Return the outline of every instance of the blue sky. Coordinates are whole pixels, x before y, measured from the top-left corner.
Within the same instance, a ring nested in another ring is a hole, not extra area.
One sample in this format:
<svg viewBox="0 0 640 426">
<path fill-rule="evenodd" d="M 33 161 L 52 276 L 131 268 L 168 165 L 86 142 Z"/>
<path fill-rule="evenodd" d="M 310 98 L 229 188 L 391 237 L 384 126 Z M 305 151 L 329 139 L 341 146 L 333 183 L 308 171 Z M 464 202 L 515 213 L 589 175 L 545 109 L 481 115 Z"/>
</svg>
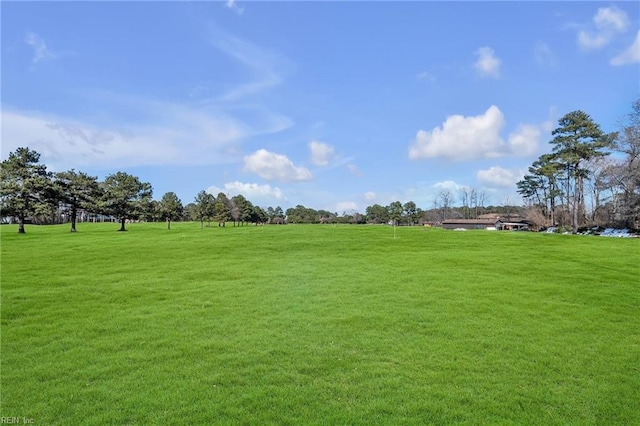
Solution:
<svg viewBox="0 0 640 426">
<path fill-rule="evenodd" d="M 561 115 L 580 108 L 610 132 L 640 93 L 640 5 L 634 2 L 255 2 L 2 2 L 2 159 L 21 145 L 36 149 L 51 170 L 79 169 L 102 178 L 118 170 L 132 173 L 153 185 L 155 198 L 174 190 L 186 205 L 201 190 L 244 195 L 257 205 L 290 207 L 299 204 L 318 209 L 363 212 L 368 205 L 413 200 L 424 210 L 431 207 L 439 192 L 467 187 L 486 192 L 487 205 L 520 202 L 514 186 L 537 156 L 549 151 L 550 132 Z"/>
</svg>

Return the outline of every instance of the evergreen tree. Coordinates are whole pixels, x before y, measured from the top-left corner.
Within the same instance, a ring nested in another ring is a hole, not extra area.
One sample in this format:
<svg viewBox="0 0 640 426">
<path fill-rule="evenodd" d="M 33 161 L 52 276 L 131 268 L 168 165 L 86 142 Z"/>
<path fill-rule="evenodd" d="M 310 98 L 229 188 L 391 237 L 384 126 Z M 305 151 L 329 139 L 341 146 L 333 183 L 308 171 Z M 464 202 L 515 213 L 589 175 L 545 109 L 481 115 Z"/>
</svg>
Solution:
<svg viewBox="0 0 640 426">
<path fill-rule="evenodd" d="M 40 211 L 44 205 L 51 204 L 53 197 L 53 186 L 45 165 L 39 164 L 40 154 L 28 148 L 19 148 L 14 152 L 9 154 L 9 158 L 0 163 L 0 199 L 2 216 L 11 216 L 17 218 L 19 224 L 18 233 L 25 233 L 25 220 Z"/>
<path fill-rule="evenodd" d="M 167 227 L 170 231 L 171 227 L 171 220 L 177 220 L 182 216 L 183 206 L 181 201 L 174 192 L 166 192 L 163 196 L 159 203 L 158 207 L 160 212 L 162 216 L 167 222 Z"/>
<path fill-rule="evenodd" d="M 121 224 L 119 231 L 126 231 L 125 226 L 126 220 L 137 219 L 142 213 L 142 205 L 145 201 L 149 201 L 152 195 L 152 188 L 150 184 L 141 182 L 138 177 L 122 172 L 118 172 L 110 175 L 105 179 L 102 207 L 103 212 L 118 218 Z"/>
<path fill-rule="evenodd" d="M 605 134 L 589 115 L 579 110 L 567 114 L 559 119 L 559 127 L 552 132 L 554 139 L 550 142 L 553 146 L 553 152 L 557 161 L 563 166 L 563 170 L 565 182 L 565 195 L 570 202 L 572 227 L 573 233 L 577 233 L 579 225 L 579 211 L 584 212 L 584 180 L 589 178 L 589 170 L 583 166 L 589 160 L 607 155 L 606 149 L 612 146 L 614 134 Z"/>
<path fill-rule="evenodd" d="M 59 199 L 63 206 L 67 208 L 70 213 L 71 228 L 70 232 L 76 232 L 76 226 L 78 210 L 82 209 L 92 211 L 97 210 L 97 205 L 102 193 L 97 181 L 97 177 L 90 176 L 83 172 L 77 172 L 72 169 L 64 172 L 59 172 L 54 175 L 54 182 Z"/>
</svg>

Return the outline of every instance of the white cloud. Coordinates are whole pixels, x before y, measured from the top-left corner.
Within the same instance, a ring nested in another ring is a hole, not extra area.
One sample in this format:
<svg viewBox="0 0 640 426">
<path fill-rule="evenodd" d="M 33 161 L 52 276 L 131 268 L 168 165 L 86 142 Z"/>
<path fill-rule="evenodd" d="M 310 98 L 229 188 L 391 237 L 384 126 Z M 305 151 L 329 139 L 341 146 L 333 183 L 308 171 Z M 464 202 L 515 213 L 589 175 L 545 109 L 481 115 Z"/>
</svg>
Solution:
<svg viewBox="0 0 640 426">
<path fill-rule="evenodd" d="M 409 159 L 414 160 L 433 158 L 442 158 L 454 161 L 462 161 L 486 158 L 495 158 L 508 155 L 527 156 L 537 152 L 542 133 L 546 126 L 546 122 L 540 125 L 520 124 L 516 131 L 509 134 L 507 143 L 501 138 L 500 133 L 505 124 L 504 116 L 497 106 L 490 106 L 484 114 L 467 117 L 460 115 L 449 116 L 442 125 L 430 131 L 419 130 L 409 149 Z"/>
<path fill-rule="evenodd" d="M 500 73 L 501 61 L 495 54 L 494 50 L 489 47 L 480 47 L 475 53 L 478 57 L 477 61 L 475 62 L 474 66 L 478 73 L 482 77 L 491 77 L 496 79 L 500 77 Z"/>
<path fill-rule="evenodd" d="M 640 62 L 640 30 L 639 30 L 635 39 L 631 46 L 630 45 L 627 49 L 611 59 L 610 64 L 616 66 L 631 64 Z"/>
<path fill-rule="evenodd" d="M 222 192 L 229 195 L 229 196 L 242 195 L 251 201 L 256 199 L 266 201 L 272 200 L 287 201 L 287 199 L 281 189 L 277 187 L 273 187 L 268 184 L 244 183 L 237 181 L 224 183 L 224 188 L 220 188 L 216 186 L 212 186 L 207 189 L 207 191 L 215 196 L 219 193 Z"/>
<path fill-rule="evenodd" d="M 620 32 L 624 31 L 628 27 L 629 21 L 626 12 L 614 6 L 614 7 L 599 8 L 593 20 L 597 28 L 601 30 L 609 29 L 613 31 Z"/>
<path fill-rule="evenodd" d="M 578 34 L 577 39 L 578 44 L 582 49 L 587 50 L 593 50 L 598 49 L 608 44 L 611 38 L 603 34 L 599 34 L 591 35 L 582 29 Z"/>
<path fill-rule="evenodd" d="M 521 173 L 517 171 L 505 169 L 499 166 L 494 166 L 484 170 L 479 170 L 477 173 L 477 178 L 480 183 L 492 187 L 502 187 L 506 188 L 515 186 L 516 182 L 521 179 Z"/>
<path fill-rule="evenodd" d="M 597 50 L 609 44 L 617 33 L 621 33 L 627 29 L 629 22 L 626 12 L 616 7 L 607 7 L 603 8 L 599 8 L 593 20 L 596 29 L 592 32 L 583 29 L 578 32 L 577 37 L 577 42 L 580 48 L 584 50 Z"/>
<path fill-rule="evenodd" d="M 541 66 L 551 67 L 555 65 L 556 60 L 554 55 L 550 47 L 547 43 L 541 42 L 537 42 L 534 47 L 534 55 L 536 63 Z"/>
<path fill-rule="evenodd" d="M 46 46 L 45 40 L 36 34 L 32 32 L 28 32 L 25 37 L 25 43 L 32 47 L 33 51 L 32 63 L 35 64 L 44 60 L 49 59 L 55 59 L 57 55 Z"/>
<path fill-rule="evenodd" d="M 308 144 L 311 154 L 311 160 L 313 164 L 320 166 L 325 166 L 330 162 L 333 157 L 334 153 L 334 148 L 328 144 L 318 141 L 313 140 Z"/>
<path fill-rule="evenodd" d="M 363 198 L 368 201 L 372 201 L 376 199 L 376 193 L 371 191 L 367 191 L 369 192 L 364 193 Z"/>
<path fill-rule="evenodd" d="M 225 7 L 235 12 L 236 14 L 241 15 L 244 13 L 244 7 L 241 7 L 237 5 L 237 1 L 235 0 L 227 0 L 225 4 Z"/>
<path fill-rule="evenodd" d="M 256 173 L 265 180 L 285 182 L 304 181 L 312 179 L 313 177 L 310 171 L 302 166 L 298 167 L 287 157 L 284 155 L 271 152 L 264 149 L 260 149 L 252 154 L 244 157 L 244 170 L 248 172 Z"/>
<path fill-rule="evenodd" d="M 501 155 L 500 151 L 504 144 L 499 135 L 505 121 L 502 113 L 497 106 L 490 106 L 485 113 L 477 116 L 465 117 L 461 115 L 453 115 L 448 117 L 441 127 L 436 127 L 430 132 L 419 130 L 409 152 L 409 158 L 413 160 L 439 157 L 454 160 L 470 160 L 480 158 L 491 158 Z"/>
</svg>

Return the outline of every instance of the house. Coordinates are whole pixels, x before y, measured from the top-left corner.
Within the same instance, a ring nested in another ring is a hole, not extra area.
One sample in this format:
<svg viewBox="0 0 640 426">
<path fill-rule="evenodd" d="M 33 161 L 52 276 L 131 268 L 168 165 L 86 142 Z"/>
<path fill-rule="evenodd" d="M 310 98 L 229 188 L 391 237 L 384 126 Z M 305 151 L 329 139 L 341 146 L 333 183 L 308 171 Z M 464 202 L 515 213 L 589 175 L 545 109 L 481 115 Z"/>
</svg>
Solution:
<svg viewBox="0 0 640 426">
<path fill-rule="evenodd" d="M 442 222 L 442 229 L 457 229 L 459 228 L 464 229 L 498 229 L 497 223 L 500 223 L 499 219 L 493 218 L 486 218 L 484 219 L 447 219 Z"/>
<path fill-rule="evenodd" d="M 501 230 L 524 231 L 529 231 L 531 223 L 525 220 L 514 220 L 504 221 L 500 220 L 498 226 L 496 226 L 496 229 Z"/>
<path fill-rule="evenodd" d="M 480 219 L 449 219 L 442 222 L 443 229 L 473 229 L 496 230 L 529 230 L 530 224 L 527 220 L 509 220 L 497 218 L 482 218 Z"/>
</svg>

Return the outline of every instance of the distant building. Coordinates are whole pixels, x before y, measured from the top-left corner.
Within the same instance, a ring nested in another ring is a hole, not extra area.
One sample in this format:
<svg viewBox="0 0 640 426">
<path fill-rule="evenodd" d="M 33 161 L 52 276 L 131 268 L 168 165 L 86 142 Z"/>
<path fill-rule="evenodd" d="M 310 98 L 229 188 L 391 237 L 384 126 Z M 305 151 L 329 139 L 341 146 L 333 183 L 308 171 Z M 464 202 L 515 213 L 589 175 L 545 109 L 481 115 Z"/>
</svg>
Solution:
<svg viewBox="0 0 640 426">
<path fill-rule="evenodd" d="M 499 221 L 498 219 L 490 218 L 484 219 L 449 219 L 442 221 L 442 229 L 459 229 L 457 228 L 466 229 L 497 229 L 496 225 Z"/>
<path fill-rule="evenodd" d="M 525 220 L 521 220 L 515 221 L 514 220 L 504 221 L 500 220 L 500 227 L 495 229 L 502 230 L 512 230 L 521 231 L 530 230 L 531 222 Z"/>
<path fill-rule="evenodd" d="M 479 219 L 448 219 L 442 222 L 442 229 L 473 229 L 496 230 L 528 230 L 530 226 L 529 222 L 525 220 L 516 220 L 512 219 L 508 220 L 497 218 L 483 218 Z"/>
</svg>

